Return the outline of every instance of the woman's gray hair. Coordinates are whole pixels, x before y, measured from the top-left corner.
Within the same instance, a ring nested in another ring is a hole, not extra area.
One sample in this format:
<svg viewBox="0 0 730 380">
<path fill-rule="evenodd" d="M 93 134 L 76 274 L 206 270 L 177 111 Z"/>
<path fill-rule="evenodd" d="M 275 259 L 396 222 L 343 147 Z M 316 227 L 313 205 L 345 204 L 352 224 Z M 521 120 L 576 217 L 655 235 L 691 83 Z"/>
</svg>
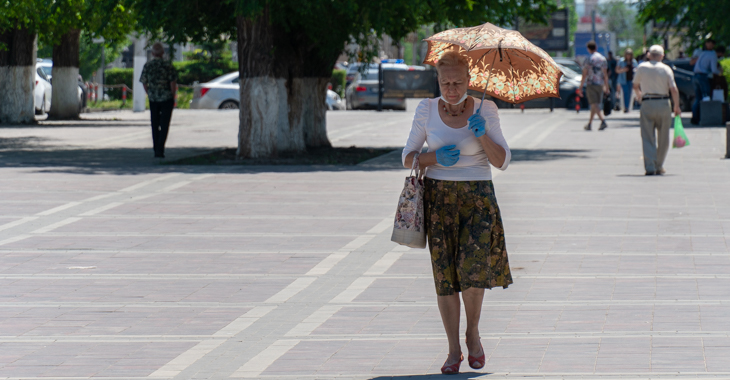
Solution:
<svg viewBox="0 0 730 380">
<path fill-rule="evenodd" d="M 455 51 L 451 50 L 442 55 L 436 63 L 436 68 L 439 73 L 441 68 L 445 66 L 451 66 L 449 67 L 459 66 L 463 66 L 465 69 L 467 77 L 469 77 L 469 70 L 470 72 L 469 62 L 466 58 Z"/>
<path fill-rule="evenodd" d="M 159 42 L 157 42 L 152 45 L 152 49 L 151 51 L 153 56 L 160 57 L 164 56 L 165 52 L 163 44 Z"/>
</svg>

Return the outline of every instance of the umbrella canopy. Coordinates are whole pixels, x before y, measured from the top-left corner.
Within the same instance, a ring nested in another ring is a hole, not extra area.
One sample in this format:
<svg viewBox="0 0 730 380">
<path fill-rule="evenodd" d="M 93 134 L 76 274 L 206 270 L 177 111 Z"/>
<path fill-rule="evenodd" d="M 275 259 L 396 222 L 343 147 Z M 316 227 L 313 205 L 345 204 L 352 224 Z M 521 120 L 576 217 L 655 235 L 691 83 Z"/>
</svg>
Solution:
<svg viewBox="0 0 730 380">
<path fill-rule="evenodd" d="M 442 55 L 448 51 L 453 50 L 466 57 L 469 62 L 470 72 L 469 89 L 485 92 L 496 98 L 512 103 L 520 103 L 531 99 L 547 97 L 559 97 L 559 84 L 562 73 L 555 62 L 547 53 L 530 42 L 517 31 L 503 29 L 489 23 L 474 27 L 450 29 L 427 38 L 428 50 L 424 64 L 435 66 Z"/>
</svg>

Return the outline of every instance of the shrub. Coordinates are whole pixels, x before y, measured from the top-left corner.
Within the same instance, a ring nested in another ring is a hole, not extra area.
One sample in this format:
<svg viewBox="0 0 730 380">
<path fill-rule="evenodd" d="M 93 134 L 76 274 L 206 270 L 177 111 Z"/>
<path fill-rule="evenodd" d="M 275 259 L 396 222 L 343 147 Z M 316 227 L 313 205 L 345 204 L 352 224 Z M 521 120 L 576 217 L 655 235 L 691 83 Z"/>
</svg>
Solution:
<svg viewBox="0 0 730 380">
<path fill-rule="evenodd" d="M 133 88 L 133 69 L 131 68 L 123 69 L 119 68 L 105 69 L 105 85 L 111 85 L 126 84 L 130 89 Z M 122 99 L 122 89 L 120 88 L 107 89 L 106 92 L 110 99 Z M 127 91 L 127 99 L 132 100 L 132 91 Z"/>
<path fill-rule="evenodd" d="M 203 83 L 225 74 L 238 70 L 238 66 L 236 62 L 225 60 L 214 61 L 192 60 L 193 61 L 174 62 L 173 65 L 178 70 L 179 84 L 191 85 L 196 81 Z"/>
<path fill-rule="evenodd" d="M 332 75 L 330 82 L 331 82 L 333 87 L 332 90 L 337 93 L 343 98 L 345 97 L 346 77 L 346 70 L 333 70 Z"/>
</svg>

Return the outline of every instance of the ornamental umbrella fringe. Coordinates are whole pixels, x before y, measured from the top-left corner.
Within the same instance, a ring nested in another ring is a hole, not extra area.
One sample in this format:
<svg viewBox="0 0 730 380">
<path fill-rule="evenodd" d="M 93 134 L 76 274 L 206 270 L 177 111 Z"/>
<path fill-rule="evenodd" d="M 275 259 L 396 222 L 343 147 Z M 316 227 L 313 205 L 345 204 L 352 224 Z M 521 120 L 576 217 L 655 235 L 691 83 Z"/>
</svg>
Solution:
<svg viewBox="0 0 730 380">
<path fill-rule="evenodd" d="M 489 23 L 467 28 L 457 28 L 444 31 L 427 38 L 428 50 L 423 64 L 434 66 L 445 52 L 452 50 L 467 58 L 469 62 L 470 74 L 469 89 L 487 93 L 496 98 L 512 103 L 519 103 L 533 99 L 547 97 L 559 97 L 559 83 L 562 72 L 554 61 L 547 53 L 524 38 L 519 32 L 501 28 Z"/>
</svg>

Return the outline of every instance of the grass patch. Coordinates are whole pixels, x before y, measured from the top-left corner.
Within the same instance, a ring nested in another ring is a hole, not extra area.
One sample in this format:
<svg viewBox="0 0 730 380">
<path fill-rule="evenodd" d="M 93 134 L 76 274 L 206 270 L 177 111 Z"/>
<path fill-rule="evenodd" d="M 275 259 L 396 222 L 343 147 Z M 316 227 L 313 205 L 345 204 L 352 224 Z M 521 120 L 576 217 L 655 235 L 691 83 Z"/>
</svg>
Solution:
<svg viewBox="0 0 730 380">
<path fill-rule="evenodd" d="M 122 100 L 112 100 L 95 102 L 91 102 L 91 101 L 87 103 L 87 107 L 91 109 L 133 109 L 133 102 L 129 98 L 124 106 L 122 106 Z"/>
<path fill-rule="evenodd" d="M 189 109 L 191 101 L 193 97 L 193 88 L 187 88 L 179 87 L 178 90 L 177 109 Z"/>
<path fill-rule="evenodd" d="M 352 146 L 348 148 L 333 147 L 310 149 L 305 153 L 296 153 L 282 154 L 274 158 L 252 158 L 238 159 L 236 156 L 236 148 L 231 148 L 225 149 L 205 154 L 163 163 L 169 165 L 355 165 L 373 158 L 392 152 L 393 148 L 360 148 Z"/>
<path fill-rule="evenodd" d="M 87 103 L 87 107 L 91 109 L 102 109 L 106 110 L 123 109 L 133 109 L 133 100 L 130 95 L 124 105 L 122 99 L 111 99 L 106 101 L 92 102 L 91 101 Z M 193 88 L 187 88 L 179 87 L 178 92 L 177 109 L 189 109 L 191 101 L 193 97 Z M 149 109 L 149 100 L 145 98 L 146 109 Z"/>
</svg>

